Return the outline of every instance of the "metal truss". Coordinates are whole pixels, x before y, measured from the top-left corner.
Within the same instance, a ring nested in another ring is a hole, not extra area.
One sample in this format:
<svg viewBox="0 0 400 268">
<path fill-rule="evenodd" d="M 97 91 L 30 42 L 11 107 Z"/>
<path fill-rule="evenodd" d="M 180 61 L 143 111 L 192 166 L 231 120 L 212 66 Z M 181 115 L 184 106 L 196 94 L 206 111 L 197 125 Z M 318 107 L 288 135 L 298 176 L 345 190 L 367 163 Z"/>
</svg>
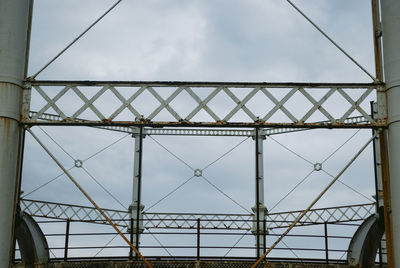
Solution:
<svg viewBox="0 0 400 268">
<path fill-rule="evenodd" d="M 164 127 L 160 128 L 143 128 L 143 134 L 146 135 L 181 136 L 237 136 L 246 137 L 255 136 L 255 131 L 253 130 L 220 128 L 169 128 Z M 260 134 L 268 136 L 273 135 L 296 132 L 310 130 L 310 128 L 265 128 L 267 129 L 262 129 Z M 92 127 L 113 131 L 127 133 L 134 135 L 139 133 L 138 127 L 124 126 L 94 126 Z M 29 118 L 37 117 L 39 120 L 50 121 L 62 121 L 61 117 L 57 115 L 45 113 L 38 117 L 37 116 L 38 112 L 30 111 L 29 114 Z M 362 116 L 350 117 L 345 120 L 345 124 L 365 124 L 369 122 Z M 328 124 L 330 121 L 321 121 L 320 124 Z M 80 121 L 85 121 L 81 119 L 77 119 Z"/>
<path fill-rule="evenodd" d="M 80 81 L 27 81 L 25 85 L 26 89 L 24 111 L 22 123 L 29 125 L 77 125 L 100 126 L 205 127 L 247 127 L 312 128 L 359 128 L 384 127 L 386 122 L 384 97 L 383 84 L 366 84 L 258 83 L 190 82 L 134 82 Z M 378 106 L 382 108 L 377 119 L 373 119 L 366 110 L 370 108 L 367 100 L 372 98 L 378 100 Z M 143 96 L 152 101 L 146 112 L 140 105 Z M 112 100 L 118 103 L 115 107 L 107 111 L 107 102 Z M 303 111 L 298 110 L 292 103 L 303 104 Z M 82 103 L 72 109 L 70 103 L 73 98 L 75 104 Z M 347 104 L 335 105 L 327 103 L 340 101 Z M 45 117 L 48 112 L 53 113 L 58 117 Z M 327 121 L 314 120 L 314 115 Z M 29 116 L 30 109 L 38 112 Z M 31 93 L 35 94 L 34 101 L 31 101 Z M 182 106 L 186 106 L 186 111 L 182 111 Z M 362 119 L 350 120 L 355 117 Z M 352 92 L 360 93 L 355 96 Z"/>
<path fill-rule="evenodd" d="M 145 229 L 197 229 L 197 219 L 200 219 L 201 229 L 208 229 L 251 230 L 253 225 L 254 215 L 250 214 L 201 214 L 179 213 L 143 213 L 143 217 L 144 221 L 143 225 Z M 102 224 L 108 224 L 95 208 L 90 207 L 66 204 L 24 199 L 20 200 L 21 209 L 32 216 L 49 218 L 61 220 L 70 220 L 84 222 L 90 222 Z M 369 204 L 365 204 L 335 207 L 314 209 L 309 211 L 304 218 L 297 226 L 316 224 L 344 222 L 364 220 L 375 212 L 375 206 L 373 202 Z M 290 225 L 302 211 L 292 211 L 267 214 L 265 219 L 268 229 L 284 228 Z M 130 215 L 128 211 L 106 209 L 102 210 L 120 226 L 129 226 L 130 222 Z"/>
</svg>

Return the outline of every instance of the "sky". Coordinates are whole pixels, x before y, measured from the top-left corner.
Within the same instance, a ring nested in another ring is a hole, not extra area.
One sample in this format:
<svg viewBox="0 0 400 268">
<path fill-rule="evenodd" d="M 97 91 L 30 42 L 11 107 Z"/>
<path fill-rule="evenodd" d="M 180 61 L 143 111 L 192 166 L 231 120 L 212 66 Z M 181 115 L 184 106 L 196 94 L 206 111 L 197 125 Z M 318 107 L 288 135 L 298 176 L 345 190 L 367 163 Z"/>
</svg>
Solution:
<svg viewBox="0 0 400 268">
<path fill-rule="evenodd" d="M 188 1 L 166 0 L 131 1 L 125 0 L 35 79 L 43 80 L 217 81 L 272 82 L 371 82 L 370 78 L 348 59 L 284 0 L 241 0 Z M 152 136 L 144 138 L 142 201 L 146 210 L 181 183 L 193 176 L 193 171 L 165 150 L 162 145 L 195 169 L 202 169 L 238 144 L 234 150 L 204 170 L 203 175 L 248 210 L 255 205 L 254 188 L 254 140 L 244 137 L 205 137 Z M 272 212 L 304 209 L 330 181 L 330 177 L 321 172 L 315 172 L 291 194 L 280 203 L 281 198 L 314 168 L 310 163 L 323 163 L 323 168 L 335 176 L 372 135 L 370 130 L 343 130 L 313 130 L 267 137 L 264 143 L 264 180 L 265 204 Z M 33 130 L 67 168 L 74 166 L 73 158 L 83 160 L 119 139 L 116 144 L 83 163 L 85 169 L 117 198 L 123 206 L 112 198 L 81 169 L 72 169 L 71 173 L 102 208 L 126 209 L 132 201 L 132 190 L 134 139 L 124 133 L 81 127 L 34 127 Z M 91 0 L 81 1 L 35 0 L 29 63 L 29 76 L 34 74 L 114 3 L 108 0 Z M 370 2 L 366 0 L 295 0 L 295 4 L 363 66 L 374 75 L 372 32 Z M 152 212 L 248 213 L 197 176 L 168 198 L 151 208 Z M 317 208 L 371 202 L 374 188 L 372 149 L 370 145 L 342 177 L 342 181 L 356 191 L 338 182 L 317 204 Z M 60 170 L 33 139 L 27 134 L 25 149 L 22 189 L 25 195 L 60 174 Z M 30 194 L 26 198 L 73 204 L 90 205 L 64 175 L 57 180 Z M 310 105 L 300 95 L 286 106 L 295 111 L 303 111 Z M 72 110 L 81 104 L 72 93 L 65 97 L 62 109 Z M 220 111 L 228 110 L 222 95 L 209 105 Z M 175 103 L 182 112 L 194 107 L 184 97 Z M 337 102 L 327 103 L 334 110 L 349 106 L 343 99 L 335 98 Z M 99 100 L 106 110 L 114 110 L 115 100 L 106 98 Z M 147 95 L 139 104 L 144 109 L 158 104 Z M 246 245 L 254 245 L 254 237 L 248 236 L 240 242 Z M 263 105 L 261 97 L 250 103 L 256 110 Z M 148 235 L 143 238 L 143 244 L 155 244 L 154 238 Z M 160 235 L 162 243 L 180 243 Z M 170 250 L 175 254 L 192 254 L 192 251 Z M 33 95 L 32 111 L 41 99 Z M 48 231 L 62 231 L 64 227 L 49 227 Z M 63 243 L 63 238 L 52 239 L 53 244 Z M 80 231 L 93 228 L 76 224 Z M 145 254 L 160 254 L 148 248 Z M 287 239 L 287 243 L 294 247 L 297 242 Z M 224 241 L 229 244 L 234 244 L 234 237 Z M 52 141 L 49 136 L 56 141 L 70 156 Z M 355 133 L 353 138 L 342 147 L 340 146 Z M 367 99 L 364 107 L 368 112 L 368 101 L 374 97 Z M 323 161 L 340 147 L 339 151 Z M 115 239 L 116 244 L 122 244 L 121 240 Z M 75 244 L 84 243 L 78 239 Z"/>
</svg>

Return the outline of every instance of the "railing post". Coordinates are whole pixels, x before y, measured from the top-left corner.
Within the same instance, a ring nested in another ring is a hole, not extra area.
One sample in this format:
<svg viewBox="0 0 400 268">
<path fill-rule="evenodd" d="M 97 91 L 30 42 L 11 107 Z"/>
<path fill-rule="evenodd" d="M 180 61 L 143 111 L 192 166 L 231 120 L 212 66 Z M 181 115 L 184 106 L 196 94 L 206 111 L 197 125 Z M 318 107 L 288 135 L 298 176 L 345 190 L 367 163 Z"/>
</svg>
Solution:
<svg viewBox="0 0 400 268">
<path fill-rule="evenodd" d="M 263 223 L 263 252 L 266 252 L 266 236 L 267 232 L 266 229 L 267 231 L 266 226 L 266 220 L 264 216 Z"/>
<path fill-rule="evenodd" d="M 133 218 L 130 218 L 130 230 L 129 228 L 130 236 L 130 241 L 133 245 L 134 241 L 134 234 L 133 230 L 134 222 Z M 133 251 L 131 247 L 129 253 L 129 260 L 132 260 L 133 255 Z"/>
<path fill-rule="evenodd" d="M 200 218 L 198 218 L 197 221 L 197 259 L 199 262 L 200 258 Z"/>
<path fill-rule="evenodd" d="M 68 256 L 69 239 L 70 227 L 70 219 L 67 219 L 66 224 L 65 242 L 64 253 L 64 260 L 66 263 Z"/>
<path fill-rule="evenodd" d="M 326 264 L 330 263 L 329 262 L 329 254 L 328 241 L 328 237 L 327 222 L 324 222 L 324 230 L 325 246 L 325 254 Z"/>
</svg>

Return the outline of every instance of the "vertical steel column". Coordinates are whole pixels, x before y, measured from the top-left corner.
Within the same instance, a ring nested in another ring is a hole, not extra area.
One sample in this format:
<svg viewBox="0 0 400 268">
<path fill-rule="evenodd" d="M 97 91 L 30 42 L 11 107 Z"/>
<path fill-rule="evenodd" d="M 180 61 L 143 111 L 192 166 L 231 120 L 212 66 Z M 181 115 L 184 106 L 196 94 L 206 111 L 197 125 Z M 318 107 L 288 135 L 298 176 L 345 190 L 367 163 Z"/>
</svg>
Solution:
<svg viewBox="0 0 400 268">
<path fill-rule="evenodd" d="M 324 223 L 324 235 L 325 251 L 325 260 L 326 264 L 329 264 L 329 251 L 328 234 L 328 228 L 327 224 L 329 223 L 325 222 Z"/>
<path fill-rule="evenodd" d="M 197 221 L 197 261 L 200 261 L 200 231 L 201 227 L 200 218 L 198 218 Z"/>
<path fill-rule="evenodd" d="M 386 87 L 387 101 L 388 123 L 388 157 L 389 165 L 391 206 L 389 209 L 392 219 L 392 238 L 387 231 L 387 237 L 389 258 L 388 261 L 391 262 L 390 253 L 392 249 L 394 254 L 394 263 L 393 267 L 400 267 L 400 194 L 400 125 L 400 57 L 400 1 L 396 0 L 385 0 L 381 2 L 383 44 L 384 66 L 384 70 Z M 391 239 L 393 243 L 393 249 L 389 248 Z"/>
<path fill-rule="evenodd" d="M 140 238 L 140 234 L 143 230 L 142 213 L 144 207 L 141 203 L 141 188 L 142 166 L 142 160 L 143 138 L 143 130 L 141 126 L 138 130 L 138 133 L 134 134 L 133 135 L 135 139 L 134 169 L 133 188 L 132 203 L 129 207 L 130 212 L 132 221 L 134 226 L 131 225 L 131 231 L 135 234 L 133 238 L 132 244 L 139 250 Z M 135 252 L 132 253 L 136 256 Z"/>
<path fill-rule="evenodd" d="M 69 219 L 67 219 L 66 224 L 65 242 L 64 251 L 64 261 L 66 262 L 68 258 L 69 239 L 70 229 L 70 224 L 71 220 Z"/>
<path fill-rule="evenodd" d="M 256 196 L 255 205 L 252 209 L 254 213 L 253 222 L 253 226 L 252 231 L 255 236 L 256 248 L 256 253 L 257 259 L 264 254 L 263 248 L 265 248 L 263 235 L 266 231 L 266 229 L 264 233 L 264 226 L 263 221 L 264 221 L 267 210 L 264 204 L 264 180 L 263 157 L 263 140 L 266 139 L 262 129 L 257 128 L 255 131 L 255 137 L 254 135 L 255 143 L 255 176 L 256 180 L 255 183 L 255 190 Z"/>
<path fill-rule="evenodd" d="M 0 267 L 9 267 L 13 249 L 13 226 L 16 201 L 18 197 L 16 196 L 18 165 L 18 151 L 20 140 L 21 129 L 19 126 L 19 121 L 21 117 L 22 97 L 22 82 L 24 78 L 26 66 L 26 59 L 28 39 L 29 12 L 30 0 L 2 0 L 0 3 L 0 216 Z"/>
</svg>

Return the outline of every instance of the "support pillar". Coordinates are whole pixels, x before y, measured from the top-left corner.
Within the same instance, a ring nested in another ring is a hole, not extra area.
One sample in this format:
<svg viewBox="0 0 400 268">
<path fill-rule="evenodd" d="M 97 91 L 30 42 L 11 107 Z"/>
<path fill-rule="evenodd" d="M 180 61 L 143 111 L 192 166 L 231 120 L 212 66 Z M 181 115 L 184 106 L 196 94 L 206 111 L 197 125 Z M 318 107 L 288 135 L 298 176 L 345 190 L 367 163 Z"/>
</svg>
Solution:
<svg viewBox="0 0 400 268">
<path fill-rule="evenodd" d="M 20 137 L 21 129 L 19 125 L 19 121 L 21 117 L 22 97 L 22 83 L 24 79 L 26 68 L 26 59 L 28 39 L 28 29 L 30 14 L 29 9 L 31 0 L 2 0 L 0 3 L 0 216 L 0 267 L 10 267 L 11 259 L 13 248 L 13 238 L 15 214 L 15 207 L 17 199 L 16 192 L 17 187 L 18 151 L 20 143 Z"/>
<path fill-rule="evenodd" d="M 394 258 L 394 267 L 400 267 L 400 177 L 400 89 L 400 1 L 396 0 L 383 0 L 381 3 L 382 25 L 384 64 L 384 69 L 387 98 L 388 120 L 388 156 L 389 164 L 390 186 L 391 207 L 390 211 L 392 218 L 393 237 L 392 235 Z M 387 237 L 388 241 L 391 239 Z"/>
<path fill-rule="evenodd" d="M 264 254 L 265 242 L 264 235 L 266 234 L 266 230 L 264 230 L 264 221 L 267 210 L 264 204 L 264 180 L 263 157 L 263 140 L 265 140 L 265 136 L 262 129 L 255 129 L 256 134 L 254 138 L 255 140 L 255 176 L 256 174 L 255 190 L 256 196 L 255 201 L 255 205 L 252 209 L 254 213 L 252 233 L 255 235 L 256 257 L 258 258 Z"/>
<path fill-rule="evenodd" d="M 142 166 L 142 162 L 143 140 L 143 128 L 138 128 L 138 133 L 134 134 L 135 142 L 134 167 L 133 189 L 132 202 L 129 208 L 133 226 L 130 226 L 130 230 L 133 234 L 133 239 L 132 243 L 139 251 L 140 239 L 140 235 L 143 231 L 143 217 L 142 215 L 144 207 L 141 203 L 141 188 Z M 136 256 L 136 252 L 132 252 L 133 255 Z"/>
</svg>

